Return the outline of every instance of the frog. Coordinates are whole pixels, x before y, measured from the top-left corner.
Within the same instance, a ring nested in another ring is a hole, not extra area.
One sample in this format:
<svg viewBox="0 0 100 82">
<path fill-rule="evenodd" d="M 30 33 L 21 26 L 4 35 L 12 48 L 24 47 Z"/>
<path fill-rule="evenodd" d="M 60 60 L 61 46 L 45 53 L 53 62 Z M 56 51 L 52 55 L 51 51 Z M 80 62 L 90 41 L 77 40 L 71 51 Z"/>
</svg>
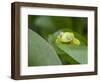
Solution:
<svg viewBox="0 0 100 82">
<path fill-rule="evenodd" d="M 56 39 L 56 43 L 64 43 L 69 44 L 80 45 L 80 43 L 79 39 L 76 38 L 73 32 L 62 32 L 60 33 L 59 33 Z"/>
</svg>

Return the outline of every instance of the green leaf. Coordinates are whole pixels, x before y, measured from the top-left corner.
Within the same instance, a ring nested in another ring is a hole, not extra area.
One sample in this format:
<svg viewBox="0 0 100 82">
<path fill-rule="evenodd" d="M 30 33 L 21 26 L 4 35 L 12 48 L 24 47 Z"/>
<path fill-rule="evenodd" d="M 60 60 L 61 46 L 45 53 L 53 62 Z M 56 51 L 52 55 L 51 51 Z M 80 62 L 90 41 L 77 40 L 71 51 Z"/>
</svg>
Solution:
<svg viewBox="0 0 100 82">
<path fill-rule="evenodd" d="M 53 34 L 49 35 L 48 42 L 52 44 L 53 45 L 61 60 L 65 62 L 62 64 L 69 64 L 67 63 L 72 64 L 80 64 L 78 63 L 82 64 L 86 64 L 88 59 L 86 58 L 88 58 L 87 53 L 88 55 L 87 50 L 87 40 L 85 40 L 85 38 L 79 34 L 70 30 L 71 29 L 62 29 L 58 31 Z M 57 37 L 59 34 L 60 33 L 62 32 L 72 32 L 76 35 L 74 36 L 79 39 L 80 43 L 80 45 L 79 46 L 70 44 L 65 44 L 67 43 L 63 44 L 65 43 L 60 43 L 58 44 L 55 42 Z"/>
<path fill-rule="evenodd" d="M 53 47 L 49 44 L 47 43 L 49 42 L 47 42 L 39 35 L 35 32 L 29 29 L 28 32 L 28 66 L 38 66 L 53 65 L 61 65 L 62 64 Z"/>
<path fill-rule="evenodd" d="M 57 46 L 62 50 L 68 54 L 68 55 L 81 64 L 86 64 L 87 62 L 87 47 L 84 45 L 77 46 L 68 44 L 58 44 Z"/>
</svg>

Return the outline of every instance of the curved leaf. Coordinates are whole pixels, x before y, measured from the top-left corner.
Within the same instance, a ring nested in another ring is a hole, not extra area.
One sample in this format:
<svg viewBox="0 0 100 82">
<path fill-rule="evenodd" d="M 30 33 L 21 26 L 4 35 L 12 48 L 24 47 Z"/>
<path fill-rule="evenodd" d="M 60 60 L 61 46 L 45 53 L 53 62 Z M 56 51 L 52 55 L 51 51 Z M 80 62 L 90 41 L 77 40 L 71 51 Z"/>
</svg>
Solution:
<svg viewBox="0 0 100 82">
<path fill-rule="evenodd" d="M 53 47 L 49 44 L 39 35 L 35 32 L 29 29 L 28 32 L 28 66 L 38 66 L 53 65 L 61 65 L 62 64 Z"/>
<path fill-rule="evenodd" d="M 87 47 L 85 45 L 75 46 L 76 45 L 72 45 L 66 44 L 68 45 L 64 44 L 60 44 L 56 46 L 60 47 L 59 48 L 65 52 L 71 57 L 78 62 L 82 64 L 86 64 L 87 62 Z"/>
</svg>

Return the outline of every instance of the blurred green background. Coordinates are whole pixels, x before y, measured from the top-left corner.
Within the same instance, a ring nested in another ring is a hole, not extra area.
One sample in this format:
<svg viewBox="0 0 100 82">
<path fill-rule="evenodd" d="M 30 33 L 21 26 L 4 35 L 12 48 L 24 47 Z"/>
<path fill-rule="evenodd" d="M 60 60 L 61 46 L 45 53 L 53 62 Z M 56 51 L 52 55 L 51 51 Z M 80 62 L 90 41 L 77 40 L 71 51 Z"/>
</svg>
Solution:
<svg viewBox="0 0 100 82">
<path fill-rule="evenodd" d="M 87 51 L 88 42 L 87 44 L 88 36 L 87 38 L 88 31 L 87 27 L 88 21 L 88 19 L 84 17 L 76 17 L 58 16 L 46 16 L 28 15 L 28 30 L 29 28 L 28 35 L 28 65 L 31 66 L 35 66 L 52 65 L 63 65 L 80 64 L 87 64 L 88 56 Z M 61 32 L 73 32 L 78 39 L 79 39 L 81 43 L 80 46 L 70 45 L 63 44 L 57 45 L 55 42 L 57 35 Z M 46 50 L 45 46 L 49 46 L 47 50 Z M 56 56 L 57 57 L 53 57 L 51 56 L 54 56 L 54 52 Z M 36 53 L 40 51 L 42 53 Z M 48 61 L 50 60 L 54 62 L 52 62 Z M 58 61 L 53 61 L 53 60 L 57 60 Z M 36 35 L 36 36 L 33 35 L 37 34 Z M 50 46 L 50 50 L 49 48 Z M 47 52 L 48 50 L 48 54 Z M 53 54 L 52 52 L 53 50 Z M 51 59 L 49 58 L 51 57 Z M 41 63 L 42 61 L 42 65 Z M 39 38 L 36 38 L 37 37 Z M 35 44 L 37 45 L 34 45 Z M 44 49 L 41 49 L 42 48 Z M 45 63 L 46 62 L 48 63 Z"/>
</svg>

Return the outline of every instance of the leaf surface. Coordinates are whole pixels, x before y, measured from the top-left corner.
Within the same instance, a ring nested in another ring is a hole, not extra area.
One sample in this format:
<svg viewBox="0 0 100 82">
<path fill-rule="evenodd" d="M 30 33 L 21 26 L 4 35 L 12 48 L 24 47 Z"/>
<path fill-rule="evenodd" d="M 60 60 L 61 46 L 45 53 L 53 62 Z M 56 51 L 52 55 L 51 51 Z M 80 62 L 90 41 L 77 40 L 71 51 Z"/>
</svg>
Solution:
<svg viewBox="0 0 100 82">
<path fill-rule="evenodd" d="M 48 43 L 47 41 L 43 39 L 40 35 L 33 31 L 29 29 L 28 32 L 28 66 L 38 66 L 53 65 L 61 65 L 62 64 L 59 58 L 56 53 L 56 52 L 53 47 L 49 44 Z"/>
</svg>

